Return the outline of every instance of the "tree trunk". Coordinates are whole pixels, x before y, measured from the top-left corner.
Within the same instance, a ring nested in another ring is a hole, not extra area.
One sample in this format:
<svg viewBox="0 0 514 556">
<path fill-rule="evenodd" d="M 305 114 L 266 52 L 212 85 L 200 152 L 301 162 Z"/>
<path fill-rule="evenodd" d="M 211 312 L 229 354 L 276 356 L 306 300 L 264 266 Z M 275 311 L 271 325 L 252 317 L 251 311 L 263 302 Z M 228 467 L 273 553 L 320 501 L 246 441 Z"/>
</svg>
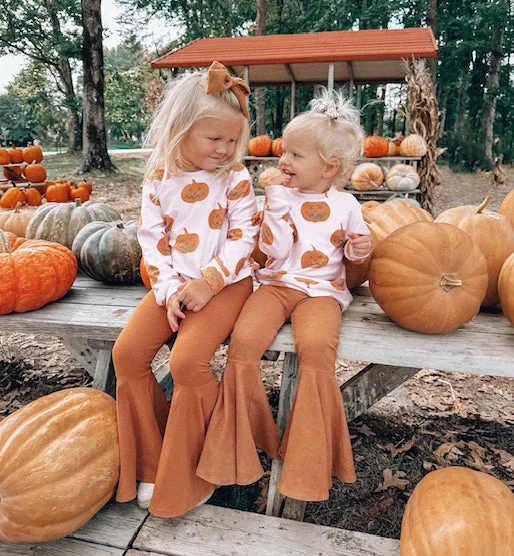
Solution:
<svg viewBox="0 0 514 556">
<path fill-rule="evenodd" d="M 86 172 L 95 169 L 113 170 L 114 168 L 107 151 L 107 143 L 105 119 L 104 94 L 104 81 L 102 35 L 101 11 L 101 0 L 81 0 L 83 31 L 83 73 L 84 87 L 83 110 L 83 160 L 79 171 Z"/>
<path fill-rule="evenodd" d="M 256 87 L 254 91 L 256 106 L 256 135 L 266 135 L 265 93 L 265 88 L 261 87 Z M 266 0 L 257 0 L 256 34 L 258 36 L 265 34 L 266 20 Z"/>
<path fill-rule="evenodd" d="M 66 129 L 68 136 L 68 152 L 72 153 L 80 151 L 82 146 L 82 133 L 80 115 L 80 109 L 79 100 L 76 95 L 74 89 L 71 66 L 68 58 L 62 58 L 58 64 L 58 72 L 65 96 L 65 103 L 67 111 L 66 118 Z"/>
<path fill-rule="evenodd" d="M 426 17 L 426 22 L 427 26 L 431 27 L 435 38 L 437 41 L 437 0 L 427 0 Z M 437 58 L 427 58 L 426 61 L 429 74 L 434 84 L 434 87 L 436 87 L 437 81 Z"/>
<path fill-rule="evenodd" d="M 482 131 L 484 139 L 484 154 L 485 160 L 492 165 L 493 163 L 492 151 L 493 139 L 493 126 L 495 118 L 497 97 L 499 90 L 499 82 L 500 66 L 502 55 L 502 46 L 505 22 L 500 20 L 493 30 L 493 43 L 491 52 L 485 92 L 482 116 Z"/>
<path fill-rule="evenodd" d="M 466 100 L 468 88 L 470 71 L 469 67 L 469 63 L 470 59 L 467 57 L 467 63 L 466 67 L 464 67 L 460 77 L 459 89 L 457 101 L 456 112 L 456 117 L 454 125 L 454 134 L 457 135 L 461 134 L 463 124 L 466 105 Z"/>
</svg>

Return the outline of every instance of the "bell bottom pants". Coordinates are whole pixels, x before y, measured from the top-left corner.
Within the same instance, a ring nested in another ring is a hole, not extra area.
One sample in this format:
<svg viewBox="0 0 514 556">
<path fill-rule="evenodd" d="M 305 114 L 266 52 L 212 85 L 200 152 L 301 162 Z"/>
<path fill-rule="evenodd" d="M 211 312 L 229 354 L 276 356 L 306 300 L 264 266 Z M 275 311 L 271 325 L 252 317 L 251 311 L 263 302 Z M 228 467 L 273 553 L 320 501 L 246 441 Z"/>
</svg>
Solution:
<svg viewBox="0 0 514 556">
<path fill-rule="evenodd" d="M 310 297 L 305 293 L 289 288 L 264 284 L 249 297 L 234 327 L 229 348 L 229 356 L 217 401 L 209 425 L 196 475 L 209 482 L 220 485 L 231 484 L 245 485 L 257 480 L 264 474 L 255 448 L 262 448 L 274 459 L 279 453 L 283 458 L 283 469 L 278 488 L 283 495 L 299 500 L 318 501 L 327 499 L 333 476 L 350 483 L 356 481 L 350 440 L 342 398 L 335 376 L 335 365 L 341 319 L 341 306 L 331 297 Z M 292 324 L 295 347 L 299 361 L 298 386 L 285 433 L 280 442 L 260 373 L 259 365 L 261 356 L 273 340 L 283 323 L 289 318 Z"/>
<path fill-rule="evenodd" d="M 120 450 L 120 476 L 116 499 L 120 502 L 130 501 L 136 497 L 136 480 L 155 484 L 154 494 L 149 509 L 151 513 L 160 517 L 173 517 L 182 515 L 195 506 L 213 491 L 213 485 L 195 474 L 208 423 L 218 395 L 219 384 L 212 372 L 210 360 L 219 345 L 229 336 L 245 301 L 252 292 L 252 281 L 249 277 L 222 289 L 199 313 L 186 311 L 170 355 L 170 369 L 174 382 L 174 390 L 170 407 L 151 370 L 151 363 L 157 352 L 173 334 L 169 326 L 165 308 L 158 305 L 151 290 L 140 303 L 113 347 L 113 359 L 117 380 L 117 397 L 116 401 Z"/>
</svg>

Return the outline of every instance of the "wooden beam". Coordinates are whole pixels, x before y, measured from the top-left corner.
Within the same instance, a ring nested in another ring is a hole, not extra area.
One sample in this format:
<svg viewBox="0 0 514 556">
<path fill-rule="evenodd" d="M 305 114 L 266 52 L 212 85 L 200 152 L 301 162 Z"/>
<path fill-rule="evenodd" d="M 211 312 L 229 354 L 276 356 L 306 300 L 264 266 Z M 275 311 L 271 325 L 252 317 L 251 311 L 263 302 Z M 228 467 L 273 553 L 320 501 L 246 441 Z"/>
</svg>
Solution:
<svg viewBox="0 0 514 556">
<path fill-rule="evenodd" d="M 329 63 L 328 68 L 328 72 L 327 87 L 330 92 L 334 89 L 334 63 Z"/>
<path fill-rule="evenodd" d="M 349 76 L 349 97 L 352 98 L 354 93 L 353 88 L 354 90 L 354 73 L 353 62 L 348 60 L 347 64 Z"/>
</svg>

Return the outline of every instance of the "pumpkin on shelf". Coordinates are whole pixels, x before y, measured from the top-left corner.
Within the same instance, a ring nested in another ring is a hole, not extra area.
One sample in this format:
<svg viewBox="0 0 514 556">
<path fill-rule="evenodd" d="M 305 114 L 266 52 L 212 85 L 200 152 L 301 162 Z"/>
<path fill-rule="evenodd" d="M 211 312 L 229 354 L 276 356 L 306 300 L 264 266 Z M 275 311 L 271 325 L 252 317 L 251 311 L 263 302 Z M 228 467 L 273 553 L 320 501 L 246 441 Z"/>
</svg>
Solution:
<svg viewBox="0 0 514 556">
<path fill-rule="evenodd" d="M 478 246 L 467 233 L 452 225 L 427 222 L 417 222 L 398 229 L 375 246 L 369 274 L 370 290 L 377 303 L 392 320 L 406 329 L 427 334 L 441 334 L 453 331 L 473 318 L 478 312 L 487 288 L 487 264 Z"/>
<path fill-rule="evenodd" d="M 13 209 L 20 203 L 24 205 L 35 206 L 41 205 L 42 201 L 41 195 L 37 189 L 31 187 L 24 189 L 15 186 L 6 190 L 0 200 L 0 207 L 6 209 Z"/>
<path fill-rule="evenodd" d="M 12 233 L 19 237 L 25 237 L 26 229 L 32 215 L 35 209 L 33 206 L 31 209 L 19 202 L 14 209 L 8 209 L 0 211 L 0 230 Z"/>
<path fill-rule="evenodd" d="M 11 158 L 9 152 L 6 150 L 8 149 L 0 148 L 0 165 L 4 165 L 12 163 L 11 162 Z"/>
<path fill-rule="evenodd" d="M 407 502 L 402 521 L 400 543 L 400 556 L 509 556 L 514 546 L 514 496 L 508 486 L 490 474 L 456 466 L 429 472 L 415 487 Z"/>
<path fill-rule="evenodd" d="M 64 296 L 70 289 L 75 279 L 77 271 L 77 262 L 72 252 L 65 247 L 59 244 L 42 240 L 28 240 L 23 237 L 23 241 L 13 244 L 8 232 L 0 231 L 0 282 L 2 286 L 0 293 L 0 314 L 6 314 L 14 312 L 24 312 L 37 309 Z"/>
<path fill-rule="evenodd" d="M 502 267 L 499 275 L 498 284 L 498 290 L 500 302 L 504 314 L 514 326 L 514 253 L 507 258 Z"/>
<path fill-rule="evenodd" d="M 393 200 L 381 204 L 362 215 L 363 216 L 371 235 L 373 245 L 376 245 L 397 229 L 416 222 L 432 222 L 433 218 L 428 212 L 423 209 L 414 206 L 410 203 L 403 200 Z"/>
<path fill-rule="evenodd" d="M 119 451 L 115 402 L 109 395 L 92 388 L 70 388 L 41 397 L 10 414 L 0 425 L 0 496 L 2 507 L 2 518 L 0 522 L 0 542 L 45 542 L 61 538 L 77 530 L 91 519 L 112 497 L 119 477 Z"/>
<path fill-rule="evenodd" d="M 108 283 L 130 284 L 140 280 L 140 272 L 139 267 L 141 259 L 141 249 L 137 239 L 138 221 L 124 222 L 120 221 L 108 222 L 98 221 L 89 223 L 82 228 L 73 241 L 72 250 L 78 261 L 79 268 L 90 277 L 96 280 Z"/>
<path fill-rule="evenodd" d="M 23 154 L 22 152 L 23 159 L 27 164 L 40 163 L 43 159 L 43 154 L 42 150 L 40 146 L 34 146 L 29 146 L 23 149 Z"/>
<path fill-rule="evenodd" d="M 514 189 L 508 193 L 502 201 L 499 208 L 498 212 L 507 218 L 510 222 L 514 228 Z"/>
<path fill-rule="evenodd" d="M 277 180 L 282 179 L 283 175 L 279 169 L 275 167 L 270 167 L 259 174 L 258 179 L 258 183 L 260 187 L 264 189 L 265 187 L 279 183 Z"/>
<path fill-rule="evenodd" d="M 84 204 L 78 199 L 74 202 L 59 203 L 49 202 L 36 209 L 27 228 L 27 238 L 44 239 L 57 242 L 71 248 L 74 240 L 79 231 L 88 223 L 94 221 L 102 221 L 109 222 L 121 220 L 121 215 L 110 205 L 88 201 Z"/>
<path fill-rule="evenodd" d="M 399 149 L 394 142 L 395 141 L 389 140 L 388 141 L 388 149 L 387 156 L 395 156 L 399 154 Z"/>
<path fill-rule="evenodd" d="M 378 136 L 365 136 L 363 142 L 363 156 L 373 158 L 382 157 L 387 156 L 389 148 L 388 141 L 384 137 Z"/>
<path fill-rule="evenodd" d="M 272 155 L 276 157 L 281 157 L 283 154 L 283 139 L 281 138 L 277 138 L 272 141 L 271 150 Z"/>
<path fill-rule="evenodd" d="M 372 163 L 362 163 L 355 168 L 350 179 L 352 188 L 356 190 L 362 191 L 378 189 L 382 186 L 384 178 L 383 170 L 378 164 Z"/>
<path fill-rule="evenodd" d="M 401 142 L 399 147 L 401 156 L 412 157 L 421 157 L 427 154 L 427 145 L 425 140 L 422 136 L 415 134 L 410 134 L 405 137 Z"/>
<path fill-rule="evenodd" d="M 11 159 L 11 163 L 15 164 L 22 163 L 24 162 L 22 149 L 15 147 L 8 149 L 8 152 Z"/>
<path fill-rule="evenodd" d="M 272 141 L 267 135 L 263 135 L 255 137 L 249 140 L 248 147 L 248 151 L 250 156 L 263 157 L 267 156 L 271 153 Z"/>
<path fill-rule="evenodd" d="M 388 171 L 385 178 L 385 183 L 388 189 L 395 191 L 410 191 L 416 189 L 420 182 L 420 178 L 415 168 L 406 164 L 394 164 Z"/>
<path fill-rule="evenodd" d="M 507 218 L 496 212 L 485 210 L 492 198 L 489 196 L 478 206 L 467 205 L 448 209 L 435 218 L 435 223 L 447 223 L 458 227 L 468 233 L 477 244 L 485 257 L 487 263 L 489 279 L 488 287 L 482 303 L 484 307 L 493 306 L 499 303 L 498 288 L 498 279 L 501 268 L 506 259 L 514 250 L 514 230 Z"/>
<path fill-rule="evenodd" d="M 45 181 L 47 177 L 47 174 L 45 169 L 42 165 L 38 164 L 29 164 L 23 169 L 25 177 L 29 182 L 34 183 L 41 183 Z"/>
<path fill-rule="evenodd" d="M 22 166 L 12 166 L 8 167 L 3 167 L 2 172 L 5 178 L 14 182 L 19 181 L 25 181 L 23 175 L 23 170 Z"/>
</svg>

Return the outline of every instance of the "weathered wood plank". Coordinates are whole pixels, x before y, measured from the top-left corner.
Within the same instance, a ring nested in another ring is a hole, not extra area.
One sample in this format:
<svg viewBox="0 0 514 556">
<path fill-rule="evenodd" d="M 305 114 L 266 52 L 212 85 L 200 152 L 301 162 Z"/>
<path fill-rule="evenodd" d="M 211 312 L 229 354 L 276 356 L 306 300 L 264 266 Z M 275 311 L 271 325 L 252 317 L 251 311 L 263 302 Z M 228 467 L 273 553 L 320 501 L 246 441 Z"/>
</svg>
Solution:
<svg viewBox="0 0 514 556">
<path fill-rule="evenodd" d="M 113 502 L 110 502 L 101 510 L 85 525 L 77 531 L 70 535 L 70 537 L 80 540 L 122 549 L 126 549 L 130 547 L 132 542 L 143 523 L 149 515 L 147 511 L 142 509 L 134 502 L 121 504 Z"/>
<path fill-rule="evenodd" d="M 277 518 L 270 516 L 212 506 L 204 505 L 180 518 L 165 520 L 150 516 L 145 522 L 133 544 L 134 549 L 168 555 L 269 556 L 295 556 L 330 555 L 361 556 L 378 555 L 397 556 L 399 547 L 398 541 L 350 531 Z"/>
<path fill-rule="evenodd" d="M 14 544 L 4 543 L 0 543 L 0 556 L 100 556 L 123 556 L 124 550 L 122 549 L 90 543 L 68 538 L 46 543 L 20 543 Z"/>
<path fill-rule="evenodd" d="M 111 349 L 100 349 L 98 355 L 97 363 L 93 383 L 93 387 L 113 395 L 115 391 L 115 373 L 111 358 Z"/>
<path fill-rule="evenodd" d="M 92 348 L 84 338 L 69 336 L 62 336 L 60 339 L 63 344 L 79 363 L 80 363 L 93 378 L 95 376 L 98 354 L 98 350 Z"/>
</svg>

